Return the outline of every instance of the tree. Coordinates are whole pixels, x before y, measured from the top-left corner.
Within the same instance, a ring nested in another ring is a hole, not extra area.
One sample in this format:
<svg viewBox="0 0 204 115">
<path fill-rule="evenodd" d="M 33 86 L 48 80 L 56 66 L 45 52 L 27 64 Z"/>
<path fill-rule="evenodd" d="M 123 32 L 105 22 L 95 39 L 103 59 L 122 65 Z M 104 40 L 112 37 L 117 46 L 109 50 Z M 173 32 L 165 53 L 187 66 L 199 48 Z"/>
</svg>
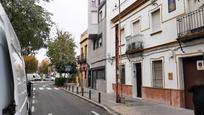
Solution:
<svg viewBox="0 0 204 115">
<path fill-rule="evenodd" d="M 53 40 L 48 42 L 48 50 L 47 54 L 51 61 L 53 65 L 55 65 L 56 70 L 60 73 L 64 73 L 65 71 L 65 66 L 67 65 L 71 66 L 71 67 L 74 72 L 74 68 L 76 64 L 75 54 L 76 55 L 75 51 L 76 45 L 72 36 L 69 32 L 57 31 L 57 35 L 55 39 Z"/>
<path fill-rule="evenodd" d="M 37 71 L 38 64 L 38 60 L 33 56 L 26 56 L 24 57 L 25 63 L 25 68 L 27 73 L 33 73 Z"/>
<path fill-rule="evenodd" d="M 40 1 L 38 0 L 1 0 L 1 4 L 2 4 L 11 22 L 20 42 L 21 46 L 23 50 L 24 55 L 28 55 L 30 53 L 29 50 L 30 45 L 32 48 L 31 50 L 33 51 L 38 49 L 44 46 L 44 42 L 47 40 L 48 40 L 51 27 L 54 23 L 51 20 L 51 13 L 47 12 L 44 8 L 37 4 Z M 46 1 L 48 0 L 44 0 Z"/>
<path fill-rule="evenodd" d="M 48 59 L 44 59 L 41 63 L 39 67 L 39 73 L 42 74 L 48 74 L 49 60 Z"/>
</svg>

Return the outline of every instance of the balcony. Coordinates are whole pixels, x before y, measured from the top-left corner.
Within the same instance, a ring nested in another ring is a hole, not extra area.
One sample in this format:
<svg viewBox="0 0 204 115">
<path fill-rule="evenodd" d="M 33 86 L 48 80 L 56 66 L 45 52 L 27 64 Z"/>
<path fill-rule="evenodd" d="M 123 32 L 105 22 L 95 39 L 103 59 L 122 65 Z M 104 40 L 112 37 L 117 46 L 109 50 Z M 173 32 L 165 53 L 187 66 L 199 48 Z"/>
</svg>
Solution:
<svg viewBox="0 0 204 115">
<path fill-rule="evenodd" d="M 204 35 L 204 7 L 203 7 L 199 9 L 182 16 L 178 17 L 177 20 L 178 37 L 177 41 L 178 40 L 182 42 L 193 40 L 198 38 L 202 38 Z"/>
<path fill-rule="evenodd" d="M 143 52 L 143 48 L 144 49 L 142 38 L 143 40 L 143 34 L 137 34 L 133 36 L 130 36 L 126 37 L 127 46 L 126 50 L 126 54 L 133 54 Z"/>
<path fill-rule="evenodd" d="M 84 57 L 84 56 L 80 56 L 82 57 L 79 57 L 78 61 L 77 59 L 78 64 L 86 64 L 87 62 L 87 58 Z"/>
</svg>

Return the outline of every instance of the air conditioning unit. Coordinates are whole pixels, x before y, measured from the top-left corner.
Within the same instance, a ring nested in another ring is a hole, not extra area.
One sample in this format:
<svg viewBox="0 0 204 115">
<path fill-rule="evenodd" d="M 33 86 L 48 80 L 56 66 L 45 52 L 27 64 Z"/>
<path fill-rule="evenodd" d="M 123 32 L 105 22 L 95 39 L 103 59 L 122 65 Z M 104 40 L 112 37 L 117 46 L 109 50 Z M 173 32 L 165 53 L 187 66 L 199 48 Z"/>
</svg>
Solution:
<svg viewBox="0 0 204 115">
<path fill-rule="evenodd" d="M 203 60 L 199 60 L 198 62 L 197 60 L 197 70 L 200 70 L 198 71 L 203 70 L 204 70 L 204 61 Z"/>
</svg>

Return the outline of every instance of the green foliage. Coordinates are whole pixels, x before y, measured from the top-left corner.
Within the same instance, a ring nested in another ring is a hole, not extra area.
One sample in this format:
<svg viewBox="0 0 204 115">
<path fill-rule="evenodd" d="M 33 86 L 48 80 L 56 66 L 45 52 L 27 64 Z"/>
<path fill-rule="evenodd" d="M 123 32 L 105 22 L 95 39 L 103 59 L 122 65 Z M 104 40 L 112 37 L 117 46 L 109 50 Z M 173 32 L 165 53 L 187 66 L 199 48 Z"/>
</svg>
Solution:
<svg viewBox="0 0 204 115">
<path fill-rule="evenodd" d="M 25 56 L 24 58 L 25 64 L 25 68 L 27 73 L 33 73 L 37 71 L 38 61 L 34 56 Z"/>
<path fill-rule="evenodd" d="M 59 87 L 64 86 L 64 85 L 66 82 L 66 78 L 62 77 L 58 78 L 56 78 L 55 81 L 55 85 Z"/>
<path fill-rule="evenodd" d="M 48 74 L 49 61 L 45 59 L 45 60 L 42 61 L 39 68 L 39 73 L 42 74 Z"/>
<path fill-rule="evenodd" d="M 69 65 L 73 67 L 75 67 L 76 63 L 75 55 L 76 55 L 75 51 L 76 45 L 73 38 L 71 34 L 67 32 L 58 31 L 57 33 L 57 37 L 52 41 L 49 41 L 48 44 L 48 50 L 47 54 L 51 61 L 53 65 L 55 65 L 56 70 L 60 73 L 64 73 L 65 69 L 65 65 Z"/>
<path fill-rule="evenodd" d="M 55 81 L 55 85 L 59 87 L 60 87 L 64 86 L 66 82 L 69 83 L 75 83 L 75 79 L 77 78 L 73 77 L 66 78 L 62 77 L 59 77 L 61 78 L 56 78 Z"/>
<path fill-rule="evenodd" d="M 1 0 L 1 4 L 2 4 L 10 20 L 19 39 L 21 46 L 23 50 L 24 55 L 28 55 L 29 51 L 28 47 L 30 46 L 32 47 L 32 51 L 36 50 L 44 46 L 44 41 L 48 40 L 51 27 L 53 24 L 53 22 L 51 20 L 51 13 L 47 12 L 44 8 L 37 4 L 40 1 L 36 0 Z M 46 1 L 48 0 L 44 0 Z"/>
<path fill-rule="evenodd" d="M 69 77 L 67 80 L 68 83 L 75 83 L 76 77 Z"/>
</svg>

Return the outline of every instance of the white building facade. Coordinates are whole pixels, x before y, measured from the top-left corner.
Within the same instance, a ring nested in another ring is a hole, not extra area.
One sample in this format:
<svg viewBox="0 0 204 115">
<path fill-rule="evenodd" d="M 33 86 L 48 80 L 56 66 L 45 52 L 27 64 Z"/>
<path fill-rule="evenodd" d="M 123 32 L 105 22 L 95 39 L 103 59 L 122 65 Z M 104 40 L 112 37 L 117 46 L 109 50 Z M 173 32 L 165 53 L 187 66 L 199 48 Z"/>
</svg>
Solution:
<svg viewBox="0 0 204 115">
<path fill-rule="evenodd" d="M 119 9 L 117 3 L 118 1 L 107 0 L 107 23 L 106 27 L 107 32 L 106 37 L 106 70 L 107 92 L 112 94 L 115 90 L 115 42 L 116 26 L 120 23 L 120 33 L 121 37 L 120 50 L 121 59 L 120 64 L 120 76 L 122 85 L 119 92 L 123 92 L 123 95 L 131 96 L 136 98 L 140 98 L 170 105 L 179 107 L 183 107 L 192 109 L 191 94 L 187 91 L 191 86 L 204 84 L 204 69 L 203 62 L 204 58 L 203 54 L 204 50 L 204 6 L 203 8 L 204 0 L 200 0 L 200 2 L 192 0 L 158 0 L 152 4 L 151 0 L 121 0 L 121 11 L 119 16 Z"/>
</svg>

